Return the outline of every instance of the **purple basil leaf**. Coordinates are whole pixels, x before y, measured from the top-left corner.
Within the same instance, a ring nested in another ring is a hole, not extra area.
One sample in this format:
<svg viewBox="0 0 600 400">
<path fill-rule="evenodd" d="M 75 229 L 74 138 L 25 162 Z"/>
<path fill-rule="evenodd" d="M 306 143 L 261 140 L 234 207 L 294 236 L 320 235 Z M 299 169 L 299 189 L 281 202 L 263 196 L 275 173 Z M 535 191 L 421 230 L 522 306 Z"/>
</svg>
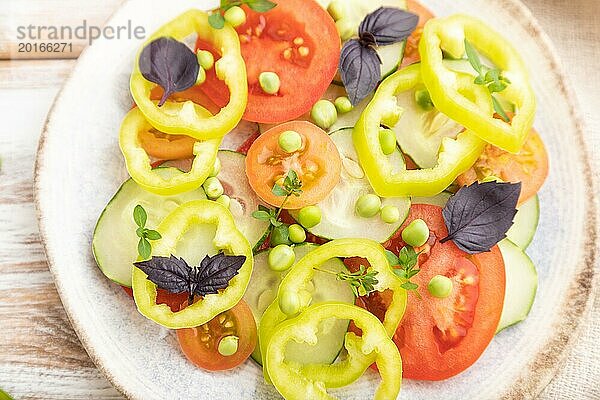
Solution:
<svg viewBox="0 0 600 400">
<path fill-rule="evenodd" d="M 164 89 L 164 93 L 158 105 L 162 106 L 171 94 L 185 90 L 195 85 L 199 71 L 199 65 L 196 54 L 185 44 L 169 37 L 160 37 L 145 46 L 140 55 L 139 62 L 139 67 L 141 72 L 145 79 L 159 85 Z"/>
<path fill-rule="evenodd" d="M 180 293 L 189 291 L 189 277 L 192 270 L 184 260 L 171 255 L 170 257 L 152 257 L 150 260 L 134 263 L 134 265 L 148 275 L 147 279 L 156 284 L 159 288 L 167 290 L 172 293 Z"/>
<path fill-rule="evenodd" d="M 445 223 L 449 233 L 447 237 L 441 240 L 442 243 L 451 240 L 462 250 L 470 254 L 475 254 L 488 251 L 501 240 L 506 237 L 506 233 L 512 225 L 517 203 L 521 190 L 521 183 L 501 183 L 493 182 L 477 183 L 461 188 L 456 194 L 451 197 L 442 212 Z"/>
<path fill-rule="evenodd" d="M 408 38 L 418 25 L 419 17 L 409 12 L 397 8 L 381 7 L 370 14 L 369 13 L 361 23 L 359 27 L 359 37 L 368 43 L 374 41 L 376 45 L 388 45 L 402 41 Z"/>
<path fill-rule="evenodd" d="M 226 288 L 233 277 L 238 274 L 239 270 L 246 260 L 246 256 L 237 256 L 225 255 L 223 252 L 211 257 L 207 255 L 202 261 L 199 267 L 195 268 L 191 281 L 192 294 L 201 296 L 218 293 L 218 290 Z"/>
<path fill-rule="evenodd" d="M 343 83 L 345 87 L 350 100 L 353 105 L 357 104 L 371 93 L 376 87 L 381 77 L 381 62 L 375 50 L 371 47 L 367 45 L 363 45 L 359 40 L 352 39 L 343 46 L 340 57 L 339 67 Z"/>
</svg>

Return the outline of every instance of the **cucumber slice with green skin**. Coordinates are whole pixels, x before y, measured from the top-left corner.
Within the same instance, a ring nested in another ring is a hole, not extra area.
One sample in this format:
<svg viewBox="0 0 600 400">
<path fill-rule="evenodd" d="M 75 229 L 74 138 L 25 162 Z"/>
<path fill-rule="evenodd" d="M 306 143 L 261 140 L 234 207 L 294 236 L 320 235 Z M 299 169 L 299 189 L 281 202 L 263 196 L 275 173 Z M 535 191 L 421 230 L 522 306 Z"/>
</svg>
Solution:
<svg viewBox="0 0 600 400">
<path fill-rule="evenodd" d="M 509 240 L 505 239 L 497 243 L 504 259 L 506 278 L 506 285 L 503 309 L 498 327 L 496 333 L 525 319 L 529 313 L 534 301 L 538 284 L 538 278 L 535 266 L 531 260 L 523 250 Z"/>
<path fill-rule="evenodd" d="M 245 155 L 233 151 L 225 150 L 220 150 L 218 156 L 222 166 L 220 173 L 217 177 L 222 183 L 224 189 L 224 193 L 232 199 L 229 208 L 236 222 L 236 226 L 244 235 L 255 249 L 259 247 L 264 241 L 268 235 L 269 222 L 253 218 L 252 213 L 258 209 L 258 205 L 262 203 L 250 186 L 247 179 L 245 171 Z"/>
<path fill-rule="evenodd" d="M 403 152 L 409 156 L 420 168 L 431 168 L 437 165 L 438 152 L 443 138 L 448 137 L 455 138 L 463 130 L 462 126 L 441 113 L 436 109 L 426 110 L 417 103 L 415 99 L 415 90 L 410 90 L 397 95 L 398 104 L 404 111 L 398 123 L 391 129 L 395 132 L 398 143 Z"/>
<path fill-rule="evenodd" d="M 318 341 L 317 346 L 308 346 L 304 344 L 290 343 L 287 348 L 285 359 L 303 364 L 310 363 L 323 363 L 330 364 L 334 362 L 343 347 L 344 338 L 348 328 L 349 320 L 330 320 L 324 324 L 317 335 Z M 264 250 L 255 255 L 252 275 L 244 299 L 251 309 L 258 325 L 264 312 L 276 297 L 278 288 L 281 281 L 289 271 L 277 272 L 270 269 L 267 260 L 269 250 Z M 320 303 L 326 301 L 335 301 L 354 305 L 355 298 L 349 284 L 338 280 L 335 275 L 327 273 L 316 271 L 312 283 L 312 303 Z M 348 272 L 342 261 L 336 258 L 328 261 L 318 268 L 335 272 Z M 319 246 L 307 243 L 295 246 L 296 262 Z M 257 363 L 261 364 L 260 346 L 258 344 L 251 356 Z"/>
<path fill-rule="evenodd" d="M 133 219 L 133 209 L 139 204 L 143 206 L 148 216 L 146 227 L 153 230 L 164 217 L 180 205 L 189 201 L 207 198 L 202 188 L 189 192 L 172 196 L 162 196 L 145 191 L 131 179 L 123 183 L 117 192 L 109 202 L 99 218 L 93 234 L 92 249 L 96 262 L 103 273 L 111 280 L 123 286 L 131 287 L 133 262 L 138 258 L 137 245 L 139 238 L 136 234 L 137 226 Z M 175 168 L 159 168 L 155 170 L 165 178 L 183 173 Z"/>
<path fill-rule="evenodd" d="M 327 197 L 316 205 L 321 209 L 322 215 L 321 222 L 308 230 L 311 234 L 327 239 L 352 238 L 366 238 L 380 242 L 384 242 L 392 236 L 400 227 L 406 218 L 410 208 L 410 201 L 408 197 L 382 198 L 382 206 L 390 205 L 398 207 L 400 211 L 400 218 L 397 222 L 390 224 L 383 222 L 378 215 L 371 218 L 364 218 L 357 215 L 355 209 L 357 199 L 362 195 L 368 193 L 374 193 L 365 174 L 358 162 L 358 157 L 352 139 L 352 129 L 342 129 L 331 134 L 332 139 L 336 145 L 342 159 L 342 169 L 340 181 Z M 402 168 L 404 164 L 401 153 L 397 150 L 389 156 L 392 162 Z M 290 210 L 291 216 L 297 220 L 299 210 Z"/>
<path fill-rule="evenodd" d="M 532 241 L 538 226 L 540 209 L 539 208 L 539 199 L 537 195 L 518 207 L 518 210 L 514 218 L 513 225 L 506 234 L 507 238 L 522 249 L 525 250 Z"/>
</svg>

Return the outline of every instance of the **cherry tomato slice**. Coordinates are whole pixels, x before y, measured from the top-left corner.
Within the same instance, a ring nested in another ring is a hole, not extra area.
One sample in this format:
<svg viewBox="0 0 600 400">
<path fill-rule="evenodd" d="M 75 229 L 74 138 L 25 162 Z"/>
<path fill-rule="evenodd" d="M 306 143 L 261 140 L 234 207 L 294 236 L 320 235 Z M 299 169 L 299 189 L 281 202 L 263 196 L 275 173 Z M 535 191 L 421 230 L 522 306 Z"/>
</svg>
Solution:
<svg viewBox="0 0 600 400">
<path fill-rule="evenodd" d="M 489 176 L 495 176 L 506 182 L 521 182 L 522 186 L 519 204 L 524 203 L 538 192 L 547 177 L 549 166 L 548 156 L 542 140 L 538 133 L 533 128 L 520 153 L 512 154 L 491 145 L 487 145 L 483 153 L 473 166 L 473 167 L 458 177 L 456 181 L 460 186 L 469 185 L 477 180 L 481 180 Z"/>
<path fill-rule="evenodd" d="M 404 55 L 402 63 L 402 67 L 415 63 L 420 61 L 420 55 L 418 49 L 419 44 L 425 23 L 434 17 L 434 14 L 428 9 L 417 1 L 415 0 L 408 0 L 408 11 L 417 14 L 419 17 L 419 22 L 417 27 L 409 37 L 406 44 Z"/>
<path fill-rule="evenodd" d="M 177 335 L 180 346 L 187 359 L 202 369 L 213 371 L 228 370 L 236 367 L 246 360 L 253 351 L 257 343 L 257 330 L 254 317 L 248 305 L 242 300 L 233 308 L 217 316 L 205 324 L 198 327 L 177 330 Z M 226 336 L 235 336 L 239 338 L 237 351 L 233 355 L 223 356 L 218 350 L 219 342 Z"/>
<path fill-rule="evenodd" d="M 294 121 L 279 125 L 267 131 L 258 137 L 249 148 L 246 159 L 246 172 L 250 185 L 260 198 L 267 203 L 279 207 L 285 198 L 272 193 L 273 185 L 288 174 L 288 170 L 294 170 L 302 182 L 302 193 L 298 196 L 290 196 L 282 208 L 289 209 L 297 209 L 309 205 L 316 204 L 327 196 L 339 181 L 341 170 L 341 159 L 335 144 L 325 132 L 313 124 L 305 121 Z M 302 137 L 302 149 L 292 153 L 287 153 L 281 149 L 278 143 L 279 134 L 287 130 L 297 131 Z"/>
<path fill-rule="evenodd" d="M 309 111 L 313 104 L 319 100 L 331 82 L 337 70 L 340 52 L 340 39 L 333 20 L 326 11 L 313 0 L 276 0 L 277 6 L 268 12 L 260 13 L 243 6 L 247 16 L 246 23 L 237 28 L 240 38 L 242 56 L 246 62 L 249 90 L 249 97 L 244 119 L 255 122 L 266 123 L 280 123 L 294 119 Z M 202 87 L 205 92 L 216 104 L 223 106 L 228 102 L 229 92 L 222 82 L 217 79 L 213 68 L 207 72 L 207 78 Z M 258 78 L 262 72 L 275 72 L 280 78 L 280 90 L 274 95 L 266 94 L 260 86 Z M 217 52 L 205 43 L 199 42 L 198 47 L 212 52 L 218 58 Z"/>
</svg>

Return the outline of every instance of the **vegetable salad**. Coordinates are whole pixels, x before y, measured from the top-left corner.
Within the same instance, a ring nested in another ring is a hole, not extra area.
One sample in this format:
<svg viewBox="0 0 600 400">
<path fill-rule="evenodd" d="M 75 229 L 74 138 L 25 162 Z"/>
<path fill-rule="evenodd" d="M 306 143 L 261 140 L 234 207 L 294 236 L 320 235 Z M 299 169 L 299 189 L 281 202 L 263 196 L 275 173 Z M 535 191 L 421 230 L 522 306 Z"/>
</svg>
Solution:
<svg viewBox="0 0 600 400">
<path fill-rule="evenodd" d="M 157 30 L 139 50 L 129 84 L 134 103 L 120 127 L 119 144 L 130 176 L 101 214 L 94 233 L 93 254 L 102 272 L 132 296 L 141 315 L 175 332 L 183 354 L 197 367 L 211 371 L 232 370 L 250 358 L 285 399 L 331 399 L 328 389 L 350 385 L 371 367 L 382 377 L 373 398 L 394 399 L 399 395 L 402 379 L 443 380 L 461 373 L 474 364 L 498 332 L 525 319 L 536 296 L 537 273 L 525 250 L 535 235 L 539 213 L 538 192 L 548 174 L 548 158 L 541 138 L 532 126 L 537 106 L 526 66 L 512 44 L 479 19 L 464 15 L 437 17 L 413 0 L 222 0 L 219 8 L 211 11 L 189 10 Z"/>
</svg>

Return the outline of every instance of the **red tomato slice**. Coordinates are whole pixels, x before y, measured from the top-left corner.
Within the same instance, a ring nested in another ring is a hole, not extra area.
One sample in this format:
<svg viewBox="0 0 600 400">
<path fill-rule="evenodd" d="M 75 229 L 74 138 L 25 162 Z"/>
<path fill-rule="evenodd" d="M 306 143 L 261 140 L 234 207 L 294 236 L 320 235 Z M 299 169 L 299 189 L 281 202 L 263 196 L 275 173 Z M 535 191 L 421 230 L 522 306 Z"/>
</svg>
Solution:
<svg viewBox="0 0 600 400">
<path fill-rule="evenodd" d="M 548 156 L 542 140 L 538 133 L 533 128 L 520 153 L 512 154 L 491 145 L 487 145 L 482 155 L 470 169 L 458 177 L 456 181 L 460 186 L 469 185 L 477 180 L 481 180 L 491 175 L 495 176 L 506 182 L 522 182 L 521 194 L 519 198 L 520 205 L 535 195 L 544 183 L 548 173 L 549 165 Z"/>
<path fill-rule="evenodd" d="M 246 360 L 253 351 L 257 343 L 257 330 L 254 317 L 248 305 L 242 300 L 235 307 L 219 315 L 207 323 L 198 327 L 177 330 L 178 341 L 183 352 L 190 361 L 199 367 L 210 371 L 227 370 L 234 368 Z M 227 336 L 237 336 L 239 339 L 237 352 L 230 356 L 223 356 L 217 351 L 220 340 Z"/>
<path fill-rule="evenodd" d="M 237 28 L 240 38 L 242 54 L 245 61 L 248 75 L 249 97 L 244 119 L 261 123 L 280 123 L 294 119 L 309 111 L 313 104 L 319 100 L 331 82 L 337 70 L 340 52 L 340 38 L 332 18 L 328 14 L 315 0 L 276 0 L 277 6 L 267 13 L 258 13 L 243 5 L 248 21 L 243 25 Z M 200 86 L 210 98 L 219 106 L 224 106 L 229 101 L 229 93 L 223 82 L 217 79 L 214 68 L 207 72 L 206 82 Z M 258 78 L 262 72 L 274 72 L 278 74 L 281 84 L 279 92 L 274 95 L 266 94 L 259 85 Z M 204 43 L 199 42 L 198 47 L 217 53 Z"/>
<path fill-rule="evenodd" d="M 158 288 L 157 293 L 156 304 L 165 304 L 169 306 L 173 312 L 178 311 L 183 303 L 187 300 L 188 296 L 187 292 L 176 294 L 174 294 L 168 291 Z M 124 291 L 133 299 L 133 292 L 131 288 L 123 286 L 121 286 Z"/>
<path fill-rule="evenodd" d="M 402 64 L 403 67 L 420 61 L 420 55 L 418 49 L 424 26 L 426 22 L 434 17 L 433 13 L 428 9 L 415 0 L 408 0 L 408 11 L 417 14 L 419 17 L 419 22 L 417 27 L 413 33 L 408 37 Z"/>
<path fill-rule="evenodd" d="M 393 338 L 400 351 L 403 362 L 403 376 L 408 379 L 431 380 L 447 379 L 465 370 L 475 362 L 487 347 L 494 336 L 502 311 L 505 287 L 504 259 L 496 246 L 490 252 L 471 256 L 457 248 L 453 242 L 440 243 L 439 239 L 444 238 L 447 234 L 440 207 L 428 205 L 413 205 L 404 226 L 419 218 L 426 222 L 430 230 L 430 240 L 418 250 L 424 250 L 419 257 L 420 272 L 411 279 L 418 287 L 419 298 L 413 293 L 409 293 L 409 300 L 404 317 Z M 453 281 L 454 290 L 449 297 L 442 299 L 431 296 L 427 289 L 428 282 L 436 275 L 445 275 Z M 381 318 L 389 301 L 385 294 L 376 293 L 360 299 L 357 304 L 371 311 Z M 401 228 L 396 235 L 383 245 L 396 254 L 406 245 L 401 238 Z M 346 260 L 350 269 L 362 260 Z"/>
</svg>

